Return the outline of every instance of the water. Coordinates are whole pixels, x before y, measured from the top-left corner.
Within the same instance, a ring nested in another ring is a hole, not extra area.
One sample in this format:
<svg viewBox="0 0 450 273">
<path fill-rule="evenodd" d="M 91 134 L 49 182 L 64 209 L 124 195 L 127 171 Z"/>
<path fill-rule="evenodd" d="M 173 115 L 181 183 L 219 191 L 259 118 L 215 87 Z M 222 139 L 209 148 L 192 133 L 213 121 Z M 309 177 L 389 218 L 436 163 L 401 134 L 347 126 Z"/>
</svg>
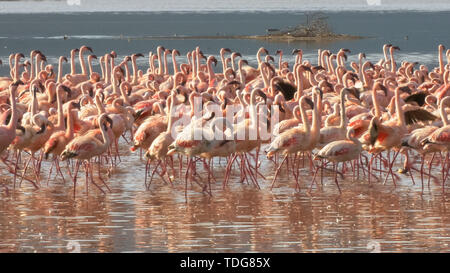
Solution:
<svg viewBox="0 0 450 273">
<path fill-rule="evenodd" d="M 450 38 L 444 26 L 450 25 L 450 11 L 436 12 L 401 12 L 397 11 L 381 12 L 376 11 L 368 12 L 349 11 L 339 12 L 324 12 L 330 25 L 336 33 L 341 33 L 364 36 L 369 38 L 359 40 L 339 41 L 322 41 L 318 42 L 308 41 L 280 42 L 240 39 L 180 39 L 158 38 L 185 35 L 189 36 L 204 35 L 218 36 L 229 35 L 253 35 L 264 34 L 267 28 L 282 28 L 295 25 L 305 21 L 305 12 L 290 12 L 190 13 L 145 12 L 137 13 L 80 13 L 58 14 L 54 13 L 24 14 L 3 14 L 0 20 L 0 58 L 6 64 L 10 53 L 22 52 L 27 56 L 32 49 L 39 49 L 46 55 L 50 63 L 57 65 L 58 56 L 69 56 L 70 49 L 86 44 L 93 48 L 95 54 L 100 56 L 112 50 L 116 51 L 121 59 L 126 55 L 139 52 L 147 55 L 149 51 L 155 52 L 158 45 L 178 49 L 182 54 L 177 61 L 186 63 L 185 54 L 198 45 L 206 55 L 218 55 L 220 48 L 227 47 L 240 52 L 250 63 L 254 65 L 256 51 L 263 45 L 273 56 L 276 50 L 281 49 L 285 52 L 284 59 L 293 62 L 291 52 L 293 48 L 302 48 L 306 59 L 316 64 L 318 48 L 325 48 L 336 52 L 341 48 L 347 48 L 352 51 L 349 55 L 349 61 L 356 61 L 359 52 L 365 52 L 369 61 L 377 62 L 382 56 L 382 44 L 389 43 L 399 46 L 402 50 L 395 54 L 398 60 L 418 61 L 422 64 L 433 66 L 437 65 L 437 48 L 439 44 L 450 45 Z M 141 58 L 137 60 L 142 69 L 149 64 L 147 58 Z M 0 69 L 2 75 L 8 73 L 8 66 L 4 65 Z M 68 72 L 69 66 L 65 64 L 64 69 Z M 64 41 L 65 34 L 68 38 Z"/>
<path fill-rule="evenodd" d="M 263 157 L 261 171 L 267 180 L 260 178 L 261 191 L 250 184 L 239 182 L 239 171 L 235 169 L 228 189 L 221 190 L 225 162 L 215 162 L 214 172 L 217 180 L 213 185 L 213 196 L 202 193 L 198 186 L 190 186 L 186 203 L 182 179 L 175 177 L 175 188 L 170 187 L 156 176 L 149 192 L 144 188 L 144 164 L 137 155 L 129 152 L 127 143 L 121 141 L 122 161 L 107 180 L 113 192 L 104 195 L 91 185 L 89 195 L 85 196 L 83 184 L 78 186 L 76 199 L 73 198 L 73 187 L 68 180 L 65 185 L 59 177 L 46 185 L 46 175 L 50 166 L 46 162 L 43 167 L 43 187 L 35 192 L 26 182 L 8 196 L 2 191 L 0 199 L 0 252 L 71 252 L 70 245 L 79 246 L 82 252 L 368 252 L 372 249 L 389 252 L 448 252 L 450 239 L 449 196 L 442 193 L 440 185 L 432 182 L 422 195 L 418 179 L 415 185 L 404 175 L 395 189 L 390 180 L 386 186 L 377 181 L 370 187 L 365 179 L 352 179 L 349 173 L 345 181 L 340 181 L 343 192 L 340 196 L 330 174 L 325 174 L 324 185 L 307 194 L 311 176 L 307 167 L 302 169 L 301 193 L 295 192 L 293 179 L 283 171 L 273 191 L 269 189 L 275 166 Z M 107 6 L 98 1 L 92 2 L 81 1 L 81 5 L 68 5 L 66 1 L 27 2 L 27 9 L 19 2 L 1 2 L 0 37 L 0 58 L 5 62 L 11 52 L 29 53 L 33 49 L 40 49 L 54 65 L 60 55 L 68 56 L 70 49 L 85 44 L 91 46 L 99 56 L 114 49 L 122 57 L 127 54 L 154 51 L 158 45 L 180 50 L 183 54 L 199 45 L 205 54 L 217 55 L 220 48 L 227 47 L 240 52 L 251 63 L 255 63 L 255 52 L 264 45 L 273 55 L 278 48 L 284 50 L 286 59 L 293 62 L 289 53 L 294 48 L 302 48 L 306 58 L 316 63 L 317 48 L 326 48 L 335 52 L 342 47 L 352 49 L 349 60 L 354 61 L 359 52 L 365 52 L 370 60 L 375 62 L 382 57 L 381 47 L 385 42 L 400 46 L 401 51 L 395 54 L 399 60 L 417 61 L 430 66 L 437 65 L 437 45 L 441 43 L 448 46 L 450 41 L 446 28 L 450 22 L 450 8 L 446 1 L 435 1 L 433 5 L 416 2 L 404 4 L 367 5 L 367 1 L 347 1 L 338 8 L 329 8 L 329 1 L 283 1 L 238 1 L 216 1 L 212 6 L 199 5 L 204 1 L 193 1 L 188 4 L 156 1 L 144 6 L 140 1 L 128 1 L 125 6 L 117 1 L 109 1 Z M 362 40 L 318 42 L 272 42 L 238 39 L 186 39 L 150 38 L 158 36 L 193 35 L 247 35 L 264 34 L 266 28 L 281 28 L 295 25 L 304 20 L 305 10 L 323 10 L 335 32 L 370 37 Z M 2 168 L 1 183 L 11 186 L 12 178 Z M 147 66 L 147 60 L 143 58 L 138 60 L 141 68 Z M 0 70 L 2 76 L 9 71 L 5 64 Z M 199 163 L 200 175 L 207 177 Z M 239 13 L 228 12 L 239 7 Z M 178 60 L 185 63 L 184 56 Z M 105 13 L 99 11 L 116 11 Z"/>
</svg>

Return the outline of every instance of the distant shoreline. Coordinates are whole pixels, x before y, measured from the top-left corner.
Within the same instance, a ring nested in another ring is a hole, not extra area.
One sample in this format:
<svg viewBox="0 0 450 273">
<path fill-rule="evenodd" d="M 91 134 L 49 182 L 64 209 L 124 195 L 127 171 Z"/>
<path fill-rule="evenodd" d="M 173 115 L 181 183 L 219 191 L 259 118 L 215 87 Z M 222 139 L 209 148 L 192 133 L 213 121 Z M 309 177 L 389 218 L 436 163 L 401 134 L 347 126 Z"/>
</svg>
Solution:
<svg viewBox="0 0 450 273">
<path fill-rule="evenodd" d="M 261 40 L 284 41 L 312 41 L 335 40 L 353 40 L 369 38 L 370 37 L 352 35 L 342 34 L 332 34 L 334 35 L 323 36 L 301 37 L 292 36 L 288 35 L 222 35 L 206 35 L 184 36 L 179 36 L 175 35 L 169 36 L 146 36 L 138 38 L 134 37 L 122 37 L 119 39 L 125 39 L 136 40 L 140 39 L 147 40 L 156 40 L 160 39 L 171 40 L 182 40 L 205 39 L 250 39 Z M 68 38 L 70 39 L 70 35 Z"/>
</svg>

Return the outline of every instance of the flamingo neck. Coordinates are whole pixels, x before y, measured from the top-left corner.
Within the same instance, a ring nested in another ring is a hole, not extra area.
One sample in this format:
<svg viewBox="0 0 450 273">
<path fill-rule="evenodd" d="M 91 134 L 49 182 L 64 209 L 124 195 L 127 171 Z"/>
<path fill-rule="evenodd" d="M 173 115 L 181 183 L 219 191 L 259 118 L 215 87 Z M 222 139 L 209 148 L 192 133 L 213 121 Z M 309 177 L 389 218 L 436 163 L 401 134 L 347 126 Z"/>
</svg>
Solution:
<svg viewBox="0 0 450 273">
<path fill-rule="evenodd" d="M 340 112 L 341 116 L 340 123 L 340 128 L 344 128 L 344 130 L 347 126 L 347 121 L 345 105 L 345 99 L 346 89 L 342 89 L 340 99 L 341 99 L 340 106 Z"/>
<path fill-rule="evenodd" d="M 208 66 L 207 64 L 208 69 L 209 79 L 209 83 L 211 84 L 213 83 L 215 79 L 215 75 L 212 65 L 212 61 L 208 61 Z"/>
<path fill-rule="evenodd" d="M 309 124 L 306 112 L 304 108 L 304 103 L 305 97 L 302 97 L 299 102 L 300 112 L 301 118 L 303 125 L 304 130 L 307 134 L 308 133 L 311 131 L 310 124 Z"/>
<path fill-rule="evenodd" d="M 158 65 L 158 74 L 162 74 L 162 68 L 163 70 L 162 65 L 163 65 L 162 62 L 162 58 L 161 53 L 162 55 L 161 48 L 159 48 L 157 49 Z"/>
<path fill-rule="evenodd" d="M 75 57 L 75 51 L 71 51 L 71 75 L 77 74 L 76 73 Z"/>
<path fill-rule="evenodd" d="M 126 82 L 131 82 L 131 77 L 130 72 L 128 66 L 128 62 L 125 62 L 124 64 L 126 76 Z"/>
<path fill-rule="evenodd" d="M 107 133 L 103 125 L 104 116 L 103 116 L 99 118 L 98 123 L 99 121 L 99 126 L 102 134 L 103 142 L 103 147 L 108 147 L 109 145 L 109 139 L 107 135 Z"/>
<path fill-rule="evenodd" d="M 98 113 L 101 114 L 106 113 L 106 111 L 103 104 L 100 100 L 99 96 L 95 96 L 95 103 L 97 107 Z"/>
<path fill-rule="evenodd" d="M 443 47 L 440 47 L 439 50 L 439 60 L 440 74 L 443 75 L 444 73 L 444 67 L 443 52 Z"/>
<path fill-rule="evenodd" d="M 443 126 L 448 126 L 449 124 L 449 123 L 446 111 L 445 110 L 445 106 L 444 101 L 448 101 L 447 99 L 443 99 L 442 101 L 441 99 L 440 107 L 439 109 L 441 117 L 443 124 Z"/>
<path fill-rule="evenodd" d="M 296 72 L 297 78 L 297 98 L 300 98 L 303 94 L 303 75 L 302 71 L 303 72 L 300 66 L 299 65 Z"/>
<path fill-rule="evenodd" d="M 93 70 L 92 65 L 92 58 L 88 58 L 88 63 L 89 75 L 92 75 Z"/>
<path fill-rule="evenodd" d="M 101 58 L 99 62 L 102 75 L 102 78 L 105 82 L 106 78 L 105 80 L 105 75 L 104 62 L 105 60 L 104 57 L 102 61 Z"/>
<path fill-rule="evenodd" d="M 265 70 L 266 66 L 261 66 L 260 69 L 260 73 L 262 77 L 264 84 L 264 88 L 268 88 L 270 83 L 269 82 L 268 78 L 265 72 Z"/>
<path fill-rule="evenodd" d="M 375 117 L 379 118 L 381 117 L 381 113 L 379 104 L 378 99 L 376 87 L 378 87 L 375 85 L 372 89 L 372 94 L 373 106 L 375 110 Z"/>
<path fill-rule="evenodd" d="M 239 65 L 240 79 L 242 86 L 245 86 L 246 82 L 245 81 L 245 76 L 243 70 L 242 65 L 240 62 Z"/>
<path fill-rule="evenodd" d="M 320 108 L 319 102 L 320 98 L 319 94 L 313 94 L 314 102 L 314 106 L 312 118 L 312 122 L 310 138 L 310 147 L 314 147 L 318 141 L 320 136 L 320 123 L 321 119 L 319 115 L 319 106 Z"/>
<path fill-rule="evenodd" d="M 13 132 L 15 132 L 17 124 L 17 115 L 18 115 L 16 107 L 16 97 L 15 99 L 16 89 L 18 87 L 13 86 L 10 91 L 11 109 L 12 113 L 11 115 L 11 119 L 8 125 L 8 129 L 12 131 Z"/>
<path fill-rule="evenodd" d="M 14 81 L 18 81 L 20 79 L 19 70 L 19 63 L 20 57 L 17 57 L 15 60 L 14 77 Z"/>
<path fill-rule="evenodd" d="M 170 133 L 171 131 L 172 126 L 173 122 L 173 114 L 174 98 L 175 97 L 171 96 L 167 99 L 171 101 L 169 101 L 168 118 L 167 133 Z"/>
<path fill-rule="evenodd" d="M 261 62 L 262 64 L 261 55 L 261 51 L 260 49 L 257 53 L 257 57 L 256 55 L 258 63 L 258 68 L 261 68 Z"/>
<path fill-rule="evenodd" d="M 195 51 L 193 51 L 192 56 L 192 78 L 195 78 L 197 75 L 196 58 L 196 54 Z"/>
<path fill-rule="evenodd" d="M 394 73 L 396 72 L 397 68 L 396 63 L 394 57 L 393 51 L 391 48 L 390 52 L 391 58 L 391 72 Z"/>
<path fill-rule="evenodd" d="M 72 138 L 74 133 L 73 128 L 73 118 L 72 107 L 70 106 L 68 107 L 67 118 L 67 127 L 66 129 L 65 136 L 67 139 L 71 139 Z"/>
<path fill-rule="evenodd" d="M 82 49 L 80 49 L 79 54 L 79 58 L 82 74 L 83 75 L 87 75 L 87 71 L 85 61 L 83 54 L 84 54 L 84 50 Z"/>
<path fill-rule="evenodd" d="M 402 108 L 400 104 L 400 98 L 399 89 L 396 89 L 395 94 L 395 104 L 397 113 L 398 123 L 399 126 L 404 127 L 406 126 L 405 121 L 404 113 Z"/>
<path fill-rule="evenodd" d="M 60 58 L 58 66 L 58 70 L 57 83 L 61 83 L 62 81 L 62 77 L 63 69 L 62 71 L 63 64 L 63 60 L 61 59 Z"/>
<path fill-rule="evenodd" d="M 30 70 L 31 70 L 30 75 L 30 80 L 34 79 L 35 75 L 34 58 L 34 54 L 32 54 L 34 53 L 30 54 L 30 67 L 31 65 Z M 11 58 L 10 61 L 10 67 L 12 68 Z"/>
<path fill-rule="evenodd" d="M 131 88 L 131 87 L 130 85 L 129 87 L 127 83 L 121 85 L 120 89 L 122 97 L 125 103 L 125 104 L 130 105 L 131 105 L 129 99 L 127 92 L 125 90 L 125 84 L 128 86 L 128 87 L 126 88 Z"/>
<path fill-rule="evenodd" d="M 110 58 L 108 54 L 105 57 L 105 82 L 108 86 L 111 82 L 111 75 L 109 63 Z"/>
<path fill-rule="evenodd" d="M 36 96 L 36 92 L 30 88 L 30 90 L 32 93 L 33 94 L 32 98 L 31 111 L 32 116 L 35 116 L 33 115 L 37 114 L 38 106 L 38 102 Z"/>
<path fill-rule="evenodd" d="M 334 67 L 334 65 L 331 56 L 328 56 L 328 62 L 327 60 L 328 68 L 329 73 L 334 74 L 336 73 L 336 71 Z"/>
<path fill-rule="evenodd" d="M 56 93 L 57 99 L 57 105 L 58 123 L 57 128 L 63 130 L 65 125 L 64 124 L 64 120 L 63 107 L 61 99 L 60 92 L 58 89 Z"/>
<path fill-rule="evenodd" d="M 385 64 L 388 64 L 389 60 L 388 53 L 388 47 L 385 46 L 383 50 L 385 60 Z"/>
<path fill-rule="evenodd" d="M 177 54 L 172 54 L 172 58 L 173 68 L 174 72 L 173 70 L 174 75 L 178 73 L 179 71 L 178 66 L 176 61 L 176 57 L 175 55 Z"/>
<path fill-rule="evenodd" d="M 164 74 L 167 75 L 168 73 L 168 65 L 167 58 L 167 54 L 168 53 L 164 52 Z"/>
<path fill-rule="evenodd" d="M 321 56 L 322 58 L 321 53 L 322 52 L 321 49 L 318 49 L 318 53 L 317 62 L 318 66 L 323 66 L 322 63 Z"/>
<path fill-rule="evenodd" d="M 198 52 L 196 50 L 196 75 L 199 80 L 201 80 L 200 75 L 199 77 L 200 73 L 200 56 Z"/>
</svg>

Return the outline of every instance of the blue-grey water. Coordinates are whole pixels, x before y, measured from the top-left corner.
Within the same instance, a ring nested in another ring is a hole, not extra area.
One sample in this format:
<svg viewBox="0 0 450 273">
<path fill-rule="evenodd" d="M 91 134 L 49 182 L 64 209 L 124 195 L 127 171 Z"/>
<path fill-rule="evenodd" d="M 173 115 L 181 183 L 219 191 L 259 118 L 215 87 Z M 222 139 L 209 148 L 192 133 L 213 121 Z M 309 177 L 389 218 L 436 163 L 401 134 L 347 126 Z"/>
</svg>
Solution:
<svg viewBox="0 0 450 273">
<path fill-rule="evenodd" d="M 273 55 L 277 49 L 283 49 L 287 60 L 292 59 L 289 55 L 293 48 L 302 48 L 306 58 L 315 63 L 318 48 L 325 48 L 335 52 L 342 48 L 351 49 L 350 60 L 355 60 L 359 52 L 365 52 L 369 60 L 376 62 L 382 57 L 382 44 L 389 43 L 399 46 L 401 50 L 397 55 L 399 60 L 417 61 L 427 65 L 437 65 L 437 48 L 440 43 L 446 45 L 450 44 L 450 35 L 447 27 L 450 23 L 450 11 L 442 12 L 428 12 L 412 11 L 408 12 L 388 11 L 378 12 L 346 11 L 342 12 L 323 12 L 334 32 L 368 37 L 358 40 L 322 41 L 318 42 L 310 41 L 280 42 L 240 39 L 178 39 L 148 38 L 166 36 L 191 36 L 252 35 L 265 34 L 267 28 L 283 28 L 305 22 L 305 12 L 248 12 L 226 13 L 170 13 L 166 12 L 158 13 L 151 12 L 137 13 L 72 13 L 60 14 L 52 13 L 30 14 L 3 14 L 0 20 L 0 58 L 5 61 L 11 52 L 21 52 L 28 54 L 33 49 L 38 49 L 47 55 L 50 63 L 55 63 L 59 56 L 68 56 L 70 49 L 78 47 L 84 44 L 91 46 L 96 54 L 101 55 L 114 49 L 120 56 L 140 52 L 146 54 L 150 51 L 155 52 L 157 46 L 162 45 L 168 48 L 176 48 L 183 54 L 199 45 L 204 53 L 217 55 L 220 48 L 227 47 L 239 52 L 250 62 L 255 61 L 255 54 L 259 47 L 264 46 Z M 147 59 L 140 59 L 140 65 L 148 65 Z M 5 73 L 8 67 L 4 66 L 1 72 Z M 179 61 L 186 61 L 182 55 Z"/>
<path fill-rule="evenodd" d="M 89 196 L 85 195 L 83 185 L 79 185 L 77 199 L 72 198 L 73 185 L 58 178 L 45 183 L 50 164 L 44 162 L 42 188 L 34 191 L 27 183 L 8 195 L 2 190 L 0 197 L 0 252 L 65 252 L 75 250 L 68 246 L 79 244 L 81 252 L 123 252 L 130 251 L 163 252 L 197 251 L 202 252 L 363 252 L 374 251 L 417 252 L 425 251 L 446 252 L 450 250 L 450 227 L 448 194 L 443 194 L 440 185 L 433 180 L 422 194 L 419 180 L 413 184 L 408 176 L 402 176 L 395 189 L 391 183 L 374 182 L 371 187 L 364 178 L 352 179 L 350 174 L 341 184 L 344 193 L 340 196 L 329 173 L 325 173 L 324 184 L 310 195 L 306 193 L 311 177 L 307 165 L 301 171 L 301 192 L 295 192 L 292 176 L 283 171 L 273 191 L 268 189 L 276 167 L 261 155 L 262 173 L 266 179 L 259 178 L 261 190 L 255 189 L 251 184 L 239 182 L 239 169 L 235 167 L 229 188 L 223 191 L 221 183 L 226 162 L 215 162 L 214 172 L 217 180 L 213 185 L 213 197 L 203 194 L 198 187 L 189 185 L 188 202 L 185 203 L 183 178 L 175 176 L 174 189 L 156 177 L 150 191 L 144 190 L 144 162 L 139 159 L 138 153 L 131 153 L 126 142 L 120 141 L 122 161 L 107 180 L 113 192 L 105 195 L 91 186 Z M 148 38 L 153 36 L 208 35 L 247 35 L 264 34 L 267 28 L 282 28 L 304 22 L 304 12 L 296 10 L 285 11 L 195 12 L 101 12 L 59 13 L 42 9 L 34 13 L 37 4 L 33 4 L 29 14 L 18 6 L 13 13 L 4 10 L 1 2 L 0 10 L 0 57 L 5 63 L 11 52 L 24 52 L 27 56 L 32 49 L 40 49 L 54 65 L 61 54 L 68 57 L 70 49 L 89 44 L 98 56 L 114 49 L 121 56 L 139 52 L 147 54 L 159 45 L 177 49 L 184 54 L 198 45 L 205 54 L 217 54 L 220 48 L 227 47 L 239 52 L 253 64 L 258 47 L 265 46 L 273 55 L 277 49 L 285 50 L 287 60 L 292 60 L 288 53 L 294 48 L 302 48 L 306 58 L 315 63 L 318 47 L 335 51 L 343 47 L 351 49 L 350 60 L 354 60 L 359 52 L 365 52 L 369 59 L 375 62 L 382 57 L 381 47 L 385 42 L 399 46 L 398 59 L 416 61 L 428 65 L 437 65 L 437 44 L 450 45 L 450 11 L 339 11 L 328 8 L 324 13 L 335 32 L 369 37 L 361 40 L 314 42 L 269 42 L 258 40 L 232 39 L 174 39 Z M 11 187 L 12 177 L 1 170 L 1 183 Z M 2 76 L 8 72 L 8 65 L 3 65 L 0 69 Z M 139 65 L 144 68 L 147 64 L 147 59 L 141 58 Z M 186 62 L 182 55 L 180 61 Z"/>
</svg>

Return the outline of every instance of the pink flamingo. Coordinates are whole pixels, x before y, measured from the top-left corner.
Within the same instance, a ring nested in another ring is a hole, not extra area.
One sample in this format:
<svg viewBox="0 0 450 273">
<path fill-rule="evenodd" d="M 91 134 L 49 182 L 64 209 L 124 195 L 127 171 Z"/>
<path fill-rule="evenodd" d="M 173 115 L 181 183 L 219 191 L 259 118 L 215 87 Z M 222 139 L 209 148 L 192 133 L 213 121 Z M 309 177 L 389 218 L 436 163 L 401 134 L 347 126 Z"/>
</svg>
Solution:
<svg viewBox="0 0 450 273">
<path fill-rule="evenodd" d="M 80 161 L 84 161 L 84 165 L 86 174 L 86 195 L 88 192 L 88 178 L 90 173 L 91 182 L 98 188 L 103 192 L 102 188 L 95 183 L 93 177 L 93 167 L 91 163 L 91 160 L 93 157 L 100 156 L 107 152 L 109 146 L 111 141 L 107 134 L 107 130 L 105 122 L 109 116 L 105 113 L 98 116 L 98 122 L 102 136 L 102 140 L 100 140 L 94 136 L 90 134 L 88 134 L 74 138 L 67 144 L 65 148 L 61 154 L 61 160 L 72 159 L 70 158 L 78 159 L 74 176 L 74 197 L 76 193 L 76 187 L 77 173 L 80 163 Z M 99 178 L 105 186 L 109 189 L 107 185 L 101 177 L 100 170 L 100 161 L 98 171 Z"/>
<path fill-rule="evenodd" d="M 278 136 L 271 142 L 269 147 L 266 151 L 268 159 L 278 152 L 282 152 L 285 156 L 275 173 L 271 187 L 272 189 L 283 164 L 287 159 L 289 155 L 303 151 L 310 151 L 315 148 L 316 136 L 319 136 L 318 120 L 313 120 L 313 129 L 312 131 L 307 119 L 306 112 L 303 105 L 306 101 L 306 97 L 302 96 L 299 102 L 300 109 L 303 126 L 290 129 L 284 132 Z M 313 115 L 313 119 L 317 119 L 318 113 L 318 105 L 319 95 L 315 87 L 313 94 L 314 108 Z M 298 175 L 295 180 L 298 187 Z"/>
<path fill-rule="evenodd" d="M 345 162 L 358 159 L 362 151 L 362 146 L 360 142 L 354 135 L 354 129 L 349 129 L 346 136 L 348 140 L 339 140 L 331 142 L 326 145 L 315 155 L 314 159 L 326 159 L 332 162 L 337 163 L 334 166 L 335 175 L 334 179 L 340 193 L 342 193 L 337 179 L 337 164 L 343 162 Z"/>
</svg>

